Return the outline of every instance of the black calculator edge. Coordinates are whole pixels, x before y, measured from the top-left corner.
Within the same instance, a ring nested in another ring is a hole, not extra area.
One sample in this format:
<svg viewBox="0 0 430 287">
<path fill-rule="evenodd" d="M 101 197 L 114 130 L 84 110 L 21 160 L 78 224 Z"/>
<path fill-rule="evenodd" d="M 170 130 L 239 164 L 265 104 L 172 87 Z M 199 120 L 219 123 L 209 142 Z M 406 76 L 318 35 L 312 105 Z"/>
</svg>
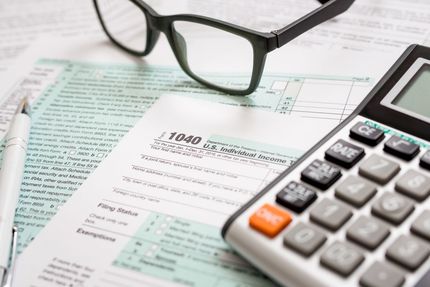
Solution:
<svg viewBox="0 0 430 287">
<path fill-rule="evenodd" d="M 331 131 L 321 140 L 301 157 L 292 165 L 283 172 L 269 184 L 265 188 L 246 203 L 227 219 L 222 228 L 221 233 L 223 238 L 225 239 L 230 226 L 240 215 L 257 201 L 273 187 L 312 154 L 321 146 L 340 130 L 355 118 L 363 109 L 392 76 L 396 70 L 400 67 L 403 62 L 412 52 L 418 45 L 411 45 L 406 50 L 391 67 L 360 104 L 351 114 L 351 115 Z"/>
</svg>

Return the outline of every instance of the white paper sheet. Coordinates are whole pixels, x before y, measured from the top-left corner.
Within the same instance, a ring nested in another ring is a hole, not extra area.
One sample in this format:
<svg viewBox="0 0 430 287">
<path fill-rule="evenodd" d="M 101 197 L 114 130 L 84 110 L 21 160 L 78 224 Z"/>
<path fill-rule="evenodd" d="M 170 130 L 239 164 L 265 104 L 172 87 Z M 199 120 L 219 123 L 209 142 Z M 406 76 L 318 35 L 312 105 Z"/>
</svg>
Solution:
<svg viewBox="0 0 430 287">
<path fill-rule="evenodd" d="M 430 45 L 430 1 L 424 0 L 356 0 L 348 11 L 304 34 L 289 44 L 310 47 L 317 49 L 340 49 L 357 50 L 366 52 L 375 51 L 391 51 L 402 50 L 411 44 L 419 44 Z M 227 4 L 222 0 L 205 1 L 189 0 L 187 9 L 193 12 L 200 13 L 210 16 L 219 18 L 249 27 L 257 30 L 266 32 L 278 29 L 290 23 L 319 6 L 316 0 L 275 0 L 261 1 L 257 0 L 239 1 L 231 1 Z"/>
<path fill-rule="evenodd" d="M 298 38 L 290 44 L 305 47 L 357 50 L 368 52 L 373 51 L 394 51 L 398 52 L 413 43 L 430 44 L 430 1 L 424 0 L 357 0 L 349 11 L 334 20 L 328 22 Z M 48 33 L 67 37 L 79 35 L 86 35 L 87 42 L 97 37 L 105 37 L 98 22 L 92 2 L 88 0 L 65 1 L 57 0 L 20 0 L 18 1 L 0 1 L 0 73 L 10 67 L 15 59 L 19 55 L 38 37 Z M 312 0 L 278 0 L 260 1 L 256 0 L 234 1 L 211 0 L 207 1 L 189 0 L 177 0 L 173 1 L 161 0 L 149 0 L 148 3 L 161 13 L 165 14 L 178 13 L 195 13 L 218 18 L 261 31 L 269 32 L 293 21 L 318 6 L 317 2 Z"/>
<path fill-rule="evenodd" d="M 233 253 L 221 239 L 220 228 L 229 215 L 255 194 L 301 154 L 332 128 L 329 124 L 308 119 L 291 117 L 246 108 L 232 107 L 199 100 L 175 96 L 165 96 L 156 103 L 124 138 L 19 258 L 16 273 L 16 286 L 51 286 L 72 284 L 86 286 L 170 286 L 174 284 L 198 286 L 235 286 L 239 285 L 268 286 L 273 284 Z"/>
</svg>

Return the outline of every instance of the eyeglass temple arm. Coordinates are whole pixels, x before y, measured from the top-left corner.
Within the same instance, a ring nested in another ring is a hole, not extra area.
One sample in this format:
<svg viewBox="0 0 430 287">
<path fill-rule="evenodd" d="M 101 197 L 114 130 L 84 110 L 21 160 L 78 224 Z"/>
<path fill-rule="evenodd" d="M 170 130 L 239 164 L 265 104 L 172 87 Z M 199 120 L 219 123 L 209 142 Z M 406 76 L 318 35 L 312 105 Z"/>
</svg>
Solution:
<svg viewBox="0 0 430 287">
<path fill-rule="evenodd" d="M 294 22 L 281 29 L 270 32 L 277 36 L 277 48 L 279 48 L 292 40 L 305 32 L 322 23 L 344 12 L 352 5 L 355 0 L 317 0 L 323 5 L 310 13 L 306 15 Z"/>
</svg>

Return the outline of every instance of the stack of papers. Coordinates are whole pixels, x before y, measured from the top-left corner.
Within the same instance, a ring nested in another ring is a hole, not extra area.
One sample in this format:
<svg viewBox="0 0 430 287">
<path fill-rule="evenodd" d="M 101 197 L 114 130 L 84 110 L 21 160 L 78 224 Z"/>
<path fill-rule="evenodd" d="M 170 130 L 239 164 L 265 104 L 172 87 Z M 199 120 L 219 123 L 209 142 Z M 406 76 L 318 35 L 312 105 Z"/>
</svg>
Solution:
<svg viewBox="0 0 430 287">
<path fill-rule="evenodd" d="M 427 1 L 357 1 L 348 12 L 316 28 L 268 56 L 265 72 L 258 90 L 249 97 L 232 97 L 204 88 L 187 77 L 178 66 L 165 39 L 161 38 L 152 54 L 144 59 L 131 57 L 112 45 L 102 32 L 90 1 L 81 0 L 71 3 L 53 0 L 0 3 L 0 32 L 0 92 L 2 103 L 0 113 L 0 136 L 4 136 L 18 101 L 25 96 L 31 99 L 34 113 L 28 155 L 16 220 L 20 230 L 19 247 L 20 255 L 15 277 L 17 286 L 143 286 L 193 285 L 198 286 L 270 286 L 271 282 L 239 257 L 222 242 L 219 229 L 226 218 L 259 191 L 337 124 L 349 115 L 409 43 L 429 43 L 429 25 L 423 25 L 429 18 Z M 275 30 L 318 6 L 314 1 L 293 0 L 288 6 L 284 1 L 238 1 L 228 4 L 218 1 L 155 1 L 146 1 L 163 14 L 190 12 L 214 17 L 263 31 Z M 228 81 L 228 75 L 220 75 L 219 81 Z M 63 38 L 45 37 L 52 33 Z"/>
<path fill-rule="evenodd" d="M 15 221 L 20 228 L 19 250 L 21 254 L 17 268 L 18 286 L 54 286 L 58 284 L 111 285 L 167 285 L 183 282 L 203 286 L 207 280 L 221 280 L 219 285 L 257 282 L 263 286 L 270 284 L 265 277 L 235 255 L 223 242 L 220 236 L 220 228 L 225 219 L 284 170 L 319 139 L 349 114 L 369 91 L 380 74 L 368 70 L 367 64 L 350 57 L 350 52 L 326 52 L 327 58 L 311 50 L 289 48 L 284 60 L 289 63 L 288 69 L 272 61 L 258 91 L 249 97 L 231 97 L 203 88 L 187 78 L 179 68 L 174 66 L 174 59 L 160 56 L 169 55 L 168 50 L 153 55 L 138 63 L 105 41 L 88 44 L 81 39 L 62 41 L 47 38 L 40 41 L 19 61 L 19 69 L 10 70 L 10 83 L 5 91 L 3 131 L 7 130 L 9 118 L 23 94 L 31 97 L 33 104 L 33 122 L 23 186 Z M 201 246 L 193 258 L 183 259 L 182 255 L 188 253 L 186 241 Z M 153 223 L 166 226 L 162 233 L 157 229 L 145 230 L 157 218 L 174 222 L 172 226 L 163 222 Z M 378 55 L 368 55 L 379 58 L 380 72 L 391 64 L 392 58 Z M 191 262 L 203 276 L 195 277 L 181 267 Z M 131 247 L 144 257 L 132 257 L 140 265 L 130 265 L 128 254 Z M 185 245 L 178 255 L 164 245 L 167 239 L 172 246 Z M 341 59 L 345 66 L 327 66 L 333 57 Z M 132 240 L 154 236 L 151 246 Z M 76 273 L 65 266 L 83 266 L 84 273 Z M 114 214 L 105 199 L 126 205 L 114 205 Z M 91 182 L 98 187 L 86 189 L 81 184 Z M 56 213 L 60 228 L 51 219 Z M 303 64 L 298 54 L 309 60 Z M 72 259 L 61 251 L 71 251 Z M 125 225 L 110 225 L 113 220 Z M 120 139 L 122 143 L 111 153 Z M 52 262 L 52 256 L 59 259 L 57 263 Z M 96 250 L 91 244 L 102 247 Z M 106 222 L 95 219 L 105 218 Z"/>
</svg>

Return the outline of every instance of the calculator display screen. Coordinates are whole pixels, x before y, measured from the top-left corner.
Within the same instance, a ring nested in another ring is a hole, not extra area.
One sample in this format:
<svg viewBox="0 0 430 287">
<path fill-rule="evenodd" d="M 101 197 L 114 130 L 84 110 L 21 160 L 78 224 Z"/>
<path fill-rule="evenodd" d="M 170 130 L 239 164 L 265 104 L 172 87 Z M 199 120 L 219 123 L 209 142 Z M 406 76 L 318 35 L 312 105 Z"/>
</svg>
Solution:
<svg viewBox="0 0 430 287">
<path fill-rule="evenodd" d="M 424 64 L 418 71 L 403 89 L 398 96 L 396 96 L 392 102 L 392 104 L 399 107 L 425 117 L 430 118 L 430 65 Z"/>
</svg>

